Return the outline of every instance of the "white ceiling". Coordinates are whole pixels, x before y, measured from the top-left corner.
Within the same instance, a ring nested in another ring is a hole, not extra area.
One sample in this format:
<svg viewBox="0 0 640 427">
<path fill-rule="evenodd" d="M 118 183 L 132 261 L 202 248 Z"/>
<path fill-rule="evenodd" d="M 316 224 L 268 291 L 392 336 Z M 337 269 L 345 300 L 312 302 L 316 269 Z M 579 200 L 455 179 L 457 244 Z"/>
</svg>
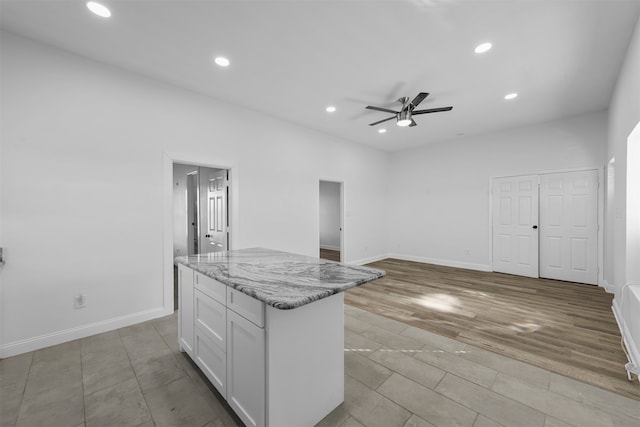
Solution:
<svg viewBox="0 0 640 427">
<path fill-rule="evenodd" d="M 113 13 L 107 20 L 90 13 L 81 0 L 0 0 L 0 28 L 158 79 L 329 134 L 390 151 L 606 109 L 640 11 L 640 0 L 459 1 L 455 0 L 325 1 L 277 1 L 103 0 Z M 432 93 L 418 108 L 429 108 L 452 105 L 454 111 L 417 116 L 418 127 L 398 128 L 393 120 L 373 128 L 367 125 L 388 115 L 363 109 L 367 104 L 395 109 L 394 101 L 401 96 L 413 97 L 420 91 Z M 212 64 L 211 58 L 223 54 L 232 61 L 226 70 Z M 490 40 L 494 49 L 483 55 L 474 54 L 476 44 Z M 517 100 L 505 101 L 502 97 L 509 92 L 519 92 Z M 325 113 L 326 105 L 336 105 L 336 113 Z M 380 126 L 389 130 L 385 135 L 376 132 Z"/>
</svg>

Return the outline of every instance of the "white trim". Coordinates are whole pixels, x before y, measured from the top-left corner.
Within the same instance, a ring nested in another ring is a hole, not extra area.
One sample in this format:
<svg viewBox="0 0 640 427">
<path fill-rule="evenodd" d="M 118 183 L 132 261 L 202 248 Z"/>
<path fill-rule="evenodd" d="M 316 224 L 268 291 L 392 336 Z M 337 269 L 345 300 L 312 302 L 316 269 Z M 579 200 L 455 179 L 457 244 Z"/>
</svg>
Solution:
<svg viewBox="0 0 640 427">
<path fill-rule="evenodd" d="M 615 285 L 609 284 L 607 280 L 605 279 L 603 279 L 603 281 L 601 285 L 606 292 L 614 294 L 616 289 Z"/>
<path fill-rule="evenodd" d="M 346 203 L 345 191 L 346 185 L 346 181 L 340 181 L 340 229 L 341 227 L 340 236 L 340 262 L 344 263 L 347 259 L 346 255 L 345 230 L 346 225 L 345 221 Z"/>
<path fill-rule="evenodd" d="M 597 234 L 597 251 L 598 267 L 597 282 L 598 286 L 605 287 L 605 278 L 604 253 L 606 244 L 605 240 L 604 231 L 606 225 L 605 220 L 606 192 L 604 175 L 606 171 L 605 166 L 597 168 L 597 174 L 598 187 L 597 192 L 598 214 L 597 223 L 598 227 Z"/>
<path fill-rule="evenodd" d="M 492 271 L 490 266 L 486 264 L 479 264 L 456 261 L 452 260 L 448 260 L 424 257 L 420 257 L 411 255 L 396 254 L 388 254 L 387 258 L 401 259 L 399 260 L 411 261 L 430 264 L 452 267 L 467 269 L 472 270 L 489 272 Z"/>
<path fill-rule="evenodd" d="M 493 224 L 493 192 L 494 188 L 493 187 L 494 177 L 489 176 L 489 198 L 488 202 L 489 208 L 489 215 L 488 219 L 489 223 L 489 233 L 488 237 L 489 241 L 489 250 L 488 254 L 489 258 L 489 263 L 488 265 L 489 271 L 494 271 L 493 264 L 493 231 L 494 233 Z"/>
<path fill-rule="evenodd" d="M 490 272 L 492 271 L 489 265 L 482 264 L 468 263 L 456 261 L 414 256 L 412 255 L 407 255 L 392 253 L 384 254 L 352 261 L 347 264 L 360 265 L 368 264 L 386 259 L 394 259 L 444 266 L 459 268 L 478 271 Z"/>
<path fill-rule="evenodd" d="M 329 250 L 340 251 L 340 247 L 338 246 L 324 245 L 320 245 L 320 249 L 325 249 Z"/>
<path fill-rule="evenodd" d="M 357 260 L 350 261 L 346 264 L 359 265 L 363 265 L 383 260 L 391 257 L 391 256 L 387 254 L 383 254 L 381 255 L 375 256 L 367 258 L 364 258 Z"/>
<path fill-rule="evenodd" d="M 626 347 L 629 354 L 629 362 L 633 363 L 636 367 L 640 367 L 640 351 L 632 338 L 631 334 L 625 322 L 619 307 L 616 299 L 613 299 L 612 310 L 620 331 Z"/>
<path fill-rule="evenodd" d="M 168 311 L 161 307 L 153 309 L 93 323 L 72 328 L 14 342 L 0 345 L 0 358 L 5 358 L 74 340 L 114 330 L 161 317 L 172 314 L 173 312 L 173 307 Z"/>
<path fill-rule="evenodd" d="M 346 235 L 345 231 L 346 227 L 345 219 L 346 205 L 346 199 L 345 194 L 346 182 L 344 179 L 324 178 L 320 177 L 317 183 L 324 182 L 330 182 L 339 184 L 340 193 L 339 197 L 340 207 L 339 205 L 340 215 L 340 247 L 336 248 L 331 246 L 323 245 L 319 245 L 319 247 L 325 249 L 336 250 L 340 252 L 340 262 L 347 263 L 346 248 Z M 318 203 L 318 225 L 319 223 L 319 215 L 320 207 Z M 319 201 L 319 194 L 318 199 Z M 319 228 L 318 233 L 319 235 Z"/>
<path fill-rule="evenodd" d="M 173 241 L 173 161 L 163 152 L 162 161 L 162 205 L 163 227 L 163 242 L 161 266 L 163 278 L 163 304 L 164 310 L 174 309 L 174 279 L 173 262 L 167 263 L 166 260 L 174 258 Z M 169 214 L 169 222 L 166 221 L 167 213 Z M 170 194 L 166 189 L 172 188 Z"/>
</svg>

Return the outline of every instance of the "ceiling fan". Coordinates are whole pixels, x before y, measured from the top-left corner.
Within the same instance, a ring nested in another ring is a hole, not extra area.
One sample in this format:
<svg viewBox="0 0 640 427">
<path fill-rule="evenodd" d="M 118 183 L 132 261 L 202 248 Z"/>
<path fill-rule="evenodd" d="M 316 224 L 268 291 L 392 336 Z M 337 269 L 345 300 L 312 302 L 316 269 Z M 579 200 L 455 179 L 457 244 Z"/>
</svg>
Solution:
<svg viewBox="0 0 640 427">
<path fill-rule="evenodd" d="M 428 109 L 416 110 L 415 109 L 430 93 L 420 92 L 410 103 L 408 97 L 402 97 L 397 100 L 402 104 L 402 108 L 400 111 L 396 111 L 385 108 L 373 106 L 368 106 L 364 107 L 367 109 L 385 112 L 394 114 L 394 116 L 370 124 L 370 126 L 374 126 L 392 119 L 397 118 L 397 125 L 403 127 L 407 126 L 412 127 L 417 125 L 412 116 L 422 114 L 448 111 L 452 110 L 452 106 Z"/>
</svg>

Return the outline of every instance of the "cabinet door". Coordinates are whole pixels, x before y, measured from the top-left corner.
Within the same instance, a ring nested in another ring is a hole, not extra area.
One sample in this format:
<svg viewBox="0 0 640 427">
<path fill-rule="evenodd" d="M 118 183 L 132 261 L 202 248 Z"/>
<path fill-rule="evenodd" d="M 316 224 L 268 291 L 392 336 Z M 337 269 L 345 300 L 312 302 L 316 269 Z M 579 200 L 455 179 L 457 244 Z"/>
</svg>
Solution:
<svg viewBox="0 0 640 427">
<path fill-rule="evenodd" d="M 195 358 L 195 362 L 202 370 L 207 377 L 220 393 L 224 397 L 226 393 L 226 354 L 209 336 L 202 328 L 196 326 Z"/>
<path fill-rule="evenodd" d="M 247 426 L 265 426 L 265 331 L 228 308 L 227 318 L 227 402 Z"/>
<path fill-rule="evenodd" d="M 186 352 L 192 359 L 194 355 L 193 349 L 194 349 L 194 284 L 193 282 L 194 278 L 193 270 L 179 263 L 178 268 L 179 303 L 178 322 L 179 346 L 181 351 Z"/>
</svg>

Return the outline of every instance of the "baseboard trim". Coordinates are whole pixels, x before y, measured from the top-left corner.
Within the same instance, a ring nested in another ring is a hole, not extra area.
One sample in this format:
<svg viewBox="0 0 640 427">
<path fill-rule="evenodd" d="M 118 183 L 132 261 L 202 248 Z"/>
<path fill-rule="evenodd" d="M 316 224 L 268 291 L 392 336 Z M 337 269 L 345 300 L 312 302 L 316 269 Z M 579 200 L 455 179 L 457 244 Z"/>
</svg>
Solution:
<svg viewBox="0 0 640 427">
<path fill-rule="evenodd" d="M 168 311 L 163 308 L 158 308 L 149 310 L 76 327 L 39 336 L 9 343 L 0 345 L 0 359 L 6 358 L 70 341 L 106 332 L 172 314 L 172 310 Z"/>
<path fill-rule="evenodd" d="M 622 336 L 626 347 L 629 354 L 629 362 L 633 363 L 636 366 L 640 366 L 640 351 L 636 345 L 633 339 L 622 314 L 618 303 L 617 299 L 613 299 L 612 310 Z"/>
<path fill-rule="evenodd" d="M 332 250 L 336 251 L 340 251 L 340 247 L 339 246 L 323 245 L 322 244 L 318 247 L 320 247 L 320 249 Z"/>
<path fill-rule="evenodd" d="M 488 265 L 446 260 L 409 255 L 393 253 L 388 254 L 384 254 L 352 261 L 348 264 L 362 265 L 390 258 L 406 261 L 410 261 L 452 267 L 460 268 L 479 271 L 484 271 L 488 272 L 492 271 L 491 267 Z"/>
<path fill-rule="evenodd" d="M 387 255 L 388 258 L 393 258 L 408 261 L 439 265 L 444 266 L 460 268 L 472 270 L 489 272 L 492 271 L 491 267 L 489 265 L 463 262 L 458 261 L 438 259 L 425 257 L 420 257 L 411 255 L 399 254 L 392 253 Z"/>
<path fill-rule="evenodd" d="M 608 293 L 610 293 L 614 294 L 616 289 L 616 287 L 615 286 L 608 283 L 606 279 L 603 279 L 603 280 L 600 286 Z"/>
<path fill-rule="evenodd" d="M 348 264 L 358 265 L 362 265 L 379 261 L 389 258 L 390 257 L 386 254 L 381 254 L 383 255 L 379 255 L 367 258 L 363 258 L 358 260 L 349 261 Z"/>
</svg>

